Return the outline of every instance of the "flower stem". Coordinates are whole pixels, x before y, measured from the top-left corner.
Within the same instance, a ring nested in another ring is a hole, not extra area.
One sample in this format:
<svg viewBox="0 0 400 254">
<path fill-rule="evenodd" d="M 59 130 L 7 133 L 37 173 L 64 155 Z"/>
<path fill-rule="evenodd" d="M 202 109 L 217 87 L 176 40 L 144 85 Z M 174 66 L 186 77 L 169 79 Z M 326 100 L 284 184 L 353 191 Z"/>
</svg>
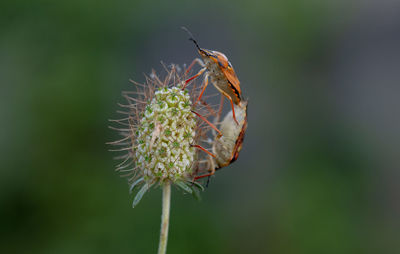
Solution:
<svg viewBox="0 0 400 254">
<path fill-rule="evenodd" d="M 166 253 L 168 234 L 169 223 L 170 209 L 171 186 L 170 182 L 166 181 L 163 185 L 162 209 L 161 225 L 159 246 L 158 253 L 159 254 L 164 254 Z"/>
</svg>

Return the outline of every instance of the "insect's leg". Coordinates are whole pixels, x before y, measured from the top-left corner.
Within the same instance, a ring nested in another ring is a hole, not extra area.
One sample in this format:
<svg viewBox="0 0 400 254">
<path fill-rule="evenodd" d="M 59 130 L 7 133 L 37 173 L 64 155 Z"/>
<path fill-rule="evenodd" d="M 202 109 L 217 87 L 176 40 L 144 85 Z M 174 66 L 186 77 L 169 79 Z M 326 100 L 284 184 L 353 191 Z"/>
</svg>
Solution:
<svg viewBox="0 0 400 254">
<path fill-rule="evenodd" d="M 204 84 L 201 92 L 199 96 L 194 104 L 196 104 L 201 98 L 207 86 L 208 86 L 209 80 L 208 81 L 209 76 L 208 72 L 207 72 L 204 77 Z"/>
<path fill-rule="evenodd" d="M 196 63 L 197 63 L 201 66 L 203 67 L 205 66 L 203 62 L 200 58 L 195 58 L 192 62 L 188 67 L 185 72 L 186 75 L 191 69 L 194 65 Z"/>
<path fill-rule="evenodd" d="M 210 173 L 198 176 L 196 176 L 194 177 L 192 182 L 194 183 L 196 180 L 204 177 L 208 177 L 207 184 L 208 187 L 208 184 L 210 176 L 214 174 L 216 170 L 214 169 L 216 168 L 214 163 L 214 159 L 212 157 L 208 157 L 209 164 L 210 170 L 208 170 Z"/>
<path fill-rule="evenodd" d="M 189 82 L 194 79 L 201 75 L 206 69 L 205 67 L 201 69 L 197 74 L 186 80 L 184 85 L 182 89 L 183 90 L 184 90 Z"/>
<path fill-rule="evenodd" d="M 193 147 L 199 148 L 201 150 L 205 152 L 211 156 L 215 158 L 217 157 L 212 153 L 207 150 L 201 146 L 199 145 L 190 145 Z"/>
<path fill-rule="evenodd" d="M 212 169 L 212 171 L 210 173 L 194 177 L 194 181 L 195 181 L 202 178 L 211 176 L 215 174 L 215 169 Z"/>
<path fill-rule="evenodd" d="M 191 112 L 193 112 L 195 114 L 204 121 L 212 128 L 216 131 L 218 132 L 219 136 L 222 136 L 222 133 L 217 129 L 215 125 L 214 125 L 210 122 L 203 116 L 196 112 L 192 110 Z"/>
<path fill-rule="evenodd" d="M 207 189 L 210 181 L 211 176 L 208 176 L 206 186 Z"/>
<path fill-rule="evenodd" d="M 215 162 L 213 158 L 209 157 L 209 161 L 211 165 L 211 172 L 214 173 L 215 173 L 216 169 L 215 163 L 213 162 Z M 207 178 L 206 188 L 207 187 L 208 187 L 210 180 L 211 176 L 210 174 Z"/>
<path fill-rule="evenodd" d="M 232 100 L 228 95 L 227 97 L 230 101 L 231 106 L 232 110 L 233 116 L 234 121 L 238 124 L 236 125 L 239 125 L 239 123 L 236 118 L 235 114 L 234 105 Z"/>
</svg>

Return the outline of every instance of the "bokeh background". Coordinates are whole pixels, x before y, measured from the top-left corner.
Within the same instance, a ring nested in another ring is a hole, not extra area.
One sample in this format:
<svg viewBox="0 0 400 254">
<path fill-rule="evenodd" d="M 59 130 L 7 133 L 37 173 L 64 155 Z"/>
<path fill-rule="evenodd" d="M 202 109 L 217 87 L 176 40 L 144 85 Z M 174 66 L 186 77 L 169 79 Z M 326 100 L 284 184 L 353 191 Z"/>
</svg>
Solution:
<svg viewBox="0 0 400 254">
<path fill-rule="evenodd" d="M 147 194 L 136 209 L 130 208 L 133 196 L 129 195 L 126 181 L 114 172 L 115 162 L 105 143 L 116 138 L 116 133 L 108 129 L 108 118 L 118 118 L 116 102 L 122 102 L 121 91 L 131 89 L 128 78 L 141 82 L 151 69 L 162 70 L 161 60 L 167 63 L 188 64 L 197 55 L 194 47 L 180 27 L 184 24 L 194 33 L 202 47 L 222 51 L 228 56 L 236 70 L 246 97 L 250 99 L 248 128 L 243 149 L 237 162 L 217 173 L 199 202 L 177 190 L 173 191 L 168 253 L 400 253 L 400 172 L 400 2 L 387 0 L 365 1 L 276 0 L 264 1 L 97 1 L 91 0 L 47 1 L 5 1 L 0 4 L 0 253 L 155 253 L 158 245 L 161 202 L 161 190 L 156 189 Z"/>
</svg>

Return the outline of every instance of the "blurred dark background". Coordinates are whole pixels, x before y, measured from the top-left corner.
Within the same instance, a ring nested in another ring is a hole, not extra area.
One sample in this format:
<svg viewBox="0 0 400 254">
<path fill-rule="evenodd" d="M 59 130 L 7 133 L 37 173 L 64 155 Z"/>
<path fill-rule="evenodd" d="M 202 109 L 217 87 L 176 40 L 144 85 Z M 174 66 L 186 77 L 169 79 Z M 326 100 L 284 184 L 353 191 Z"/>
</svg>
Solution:
<svg viewBox="0 0 400 254">
<path fill-rule="evenodd" d="M 202 47 L 225 52 L 234 66 L 246 97 L 250 99 L 248 128 L 243 149 L 237 162 L 217 173 L 200 202 L 173 190 L 168 253 L 400 253 L 400 206 L 399 202 L 400 156 L 400 1 L 365 1 L 274 0 L 268 1 L 97 1 L 91 0 L 49 1 L 9 1 L 0 2 L 0 253 L 155 253 L 158 245 L 161 202 L 161 191 L 156 189 L 147 194 L 136 209 L 131 208 L 132 197 L 128 192 L 127 182 L 114 172 L 115 162 L 105 143 L 116 138 L 115 133 L 107 128 L 109 118 L 118 118 L 116 103 L 122 101 L 120 92 L 131 88 L 128 78 L 141 82 L 151 69 L 162 70 L 160 62 L 181 64 L 190 63 L 197 53 L 181 26 L 185 25 L 194 33 Z"/>
</svg>

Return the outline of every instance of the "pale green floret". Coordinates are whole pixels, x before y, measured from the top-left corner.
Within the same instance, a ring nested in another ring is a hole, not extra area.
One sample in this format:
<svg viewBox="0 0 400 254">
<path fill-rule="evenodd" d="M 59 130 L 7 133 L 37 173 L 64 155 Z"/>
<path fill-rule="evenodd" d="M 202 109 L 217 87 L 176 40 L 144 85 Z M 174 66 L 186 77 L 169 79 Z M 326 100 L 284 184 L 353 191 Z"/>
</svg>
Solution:
<svg viewBox="0 0 400 254">
<path fill-rule="evenodd" d="M 155 92 L 155 96 L 151 102 L 146 108 L 143 117 L 140 122 L 140 127 L 137 136 L 137 148 L 135 154 L 137 167 L 142 174 L 146 182 L 170 180 L 174 182 L 180 180 L 186 175 L 191 173 L 191 166 L 194 160 L 195 150 L 190 144 L 193 142 L 195 135 L 196 119 L 194 113 L 191 112 L 191 103 L 189 94 L 176 86 L 171 88 L 161 88 Z"/>
</svg>

